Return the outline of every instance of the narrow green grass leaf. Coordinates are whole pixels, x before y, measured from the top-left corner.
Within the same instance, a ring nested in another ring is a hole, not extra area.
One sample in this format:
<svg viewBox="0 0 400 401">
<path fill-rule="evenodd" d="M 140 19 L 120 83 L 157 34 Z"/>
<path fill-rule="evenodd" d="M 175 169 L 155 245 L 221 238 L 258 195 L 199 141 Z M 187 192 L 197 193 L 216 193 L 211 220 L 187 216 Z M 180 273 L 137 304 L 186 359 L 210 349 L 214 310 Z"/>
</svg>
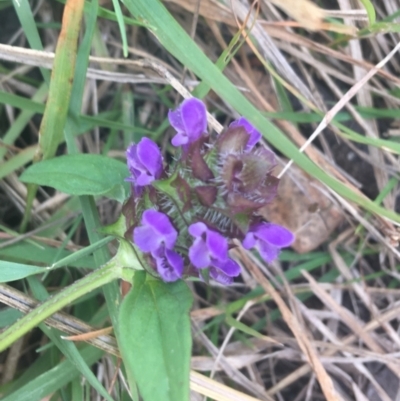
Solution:
<svg viewBox="0 0 400 401">
<path fill-rule="evenodd" d="M 0 283 L 8 282 L 21 279 L 27 277 L 31 275 L 42 273 L 46 271 L 46 268 L 36 266 L 16 263 L 5 261 L 0 261 Z"/>
<path fill-rule="evenodd" d="M 79 116 L 82 106 L 82 101 L 86 80 L 86 75 L 89 62 L 89 58 L 93 35 L 96 27 L 97 15 L 99 6 L 98 4 L 98 0 L 92 0 L 90 5 L 86 4 L 89 7 L 86 20 L 86 30 L 82 42 L 77 50 L 76 59 L 76 68 L 74 72 L 74 81 L 71 90 L 71 98 L 68 107 L 72 118 L 68 118 L 65 136 L 66 136 L 66 140 L 72 140 L 75 123 L 76 120 Z"/>
<path fill-rule="evenodd" d="M 83 14 L 84 0 L 70 1 L 68 7 L 65 6 L 62 21 L 62 28 L 57 43 L 49 88 L 49 92 L 44 113 L 39 132 L 39 149 L 33 161 L 46 160 L 52 158 L 55 154 L 59 144 L 64 136 L 64 129 L 67 117 L 75 69 L 76 54 L 78 38 Z M 25 212 L 20 227 L 21 232 L 25 231 L 30 218 L 31 210 L 37 189 L 37 185 L 28 185 L 28 191 Z"/>
<path fill-rule="evenodd" d="M 215 64 L 218 69 L 222 72 L 229 63 L 236 53 L 240 48 L 244 42 L 240 30 L 234 36 L 230 42 L 226 49 L 225 48 Z M 205 97 L 211 88 L 207 83 L 203 81 L 193 90 L 192 95 L 201 99 Z"/>
<path fill-rule="evenodd" d="M 399 115 L 399 110 L 397 109 L 390 109 L 386 108 L 382 109 L 377 108 L 360 106 L 355 106 L 356 110 L 360 112 L 360 116 L 361 115 L 365 118 L 393 118 L 397 119 Z"/>
<path fill-rule="evenodd" d="M 55 155 L 56 150 L 63 137 L 63 132 L 66 122 L 75 70 L 76 60 L 77 43 L 80 29 L 83 11 L 84 1 L 69 2 L 71 6 L 65 7 L 62 22 L 62 28 L 57 45 L 54 60 L 48 98 L 40 129 L 39 143 L 41 155 L 44 160 L 51 158 Z"/>
<path fill-rule="evenodd" d="M 358 32 L 358 37 L 361 38 L 370 36 L 372 34 L 399 33 L 400 31 L 400 24 L 396 23 L 382 22 L 379 21 L 363 29 Z"/>
<path fill-rule="evenodd" d="M 26 385 L 46 372 L 51 369 L 55 366 L 54 360 L 58 355 L 54 355 L 53 350 L 49 350 L 42 352 L 37 350 L 38 354 L 37 359 L 30 364 L 29 368 L 21 372 L 19 376 L 14 378 L 14 380 L 7 385 L 7 391 L 2 392 L 2 396 L 4 397 L 8 396 Z"/>
<path fill-rule="evenodd" d="M 29 107 L 28 107 L 21 112 L 7 131 L 2 138 L 2 142 L 8 145 L 13 145 L 15 141 L 20 135 L 33 116 L 37 111 Z M 47 95 L 48 88 L 46 84 L 43 84 L 36 92 L 32 98 L 32 101 L 36 104 L 35 102 L 42 103 Z M 6 148 L 0 148 L 0 160 L 2 160 L 7 150 Z M 18 96 L 19 100 L 24 99 L 24 98 Z M 0 100 L 1 98 L 1 92 L 0 94 Z M 21 106 L 18 107 L 21 108 Z"/>
<path fill-rule="evenodd" d="M 111 261 L 109 263 L 70 285 L 43 303 L 38 306 L 0 334 L 0 351 L 4 350 L 25 334 L 38 325 L 50 316 L 72 302 L 86 294 L 120 277 L 121 273 L 121 268 Z"/>
<path fill-rule="evenodd" d="M 82 380 L 79 378 L 77 378 L 73 380 L 71 384 L 72 389 L 71 392 L 71 399 L 74 400 L 80 401 L 80 400 L 84 401 L 85 399 L 85 386 L 82 385 Z"/>
<path fill-rule="evenodd" d="M 122 203 L 129 194 L 129 184 L 123 180 L 129 175 L 128 170 L 125 164 L 117 160 L 100 155 L 88 154 L 78 154 L 76 155 L 66 155 L 37 163 L 29 167 L 20 177 L 20 181 L 34 184 L 53 187 L 62 192 L 74 195 L 78 195 L 106 196 L 117 200 Z"/>
<path fill-rule="evenodd" d="M 4 328 L 12 324 L 16 321 L 22 316 L 22 312 L 19 311 L 15 309 L 8 307 L 6 307 L 0 311 L 0 328 Z"/>
<path fill-rule="evenodd" d="M 44 324 L 40 324 L 40 328 L 45 334 L 57 347 L 66 358 L 73 363 L 78 370 L 86 379 L 90 384 L 102 397 L 108 401 L 114 401 L 108 393 L 86 363 L 80 352 L 74 343 L 61 339 L 61 332 L 57 330 L 48 327 Z M 34 296 L 42 302 L 49 298 L 49 294 L 43 284 L 35 277 L 27 279 L 28 280 Z"/>
<path fill-rule="evenodd" d="M 63 361 L 55 367 L 39 376 L 13 392 L 2 398 L 2 401 L 41 401 L 47 396 L 58 390 L 75 378 L 79 377 L 80 373 L 71 361 Z M 85 346 L 81 352 L 82 357 L 86 364 L 90 366 L 92 365 L 102 357 L 103 351 L 90 346 Z"/>
<path fill-rule="evenodd" d="M 26 148 L 5 162 L 0 164 L 0 180 L 19 169 L 32 160 L 37 149 L 37 146 L 34 146 Z"/>
<path fill-rule="evenodd" d="M 123 360 L 129 376 L 133 377 L 137 383 L 144 401 L 162 400 L 167 401 L 189 401 L 189 381 L 191 346 L 191 337 L 189 311 L 192 303 L 192 296 L 190 290 L 184 282 L 166 283 L 155 279 L 143 272 L 135 272 L 133 287 L 121 304 L 119 321 L 120 329 L 119 343 Z"/>
<path fill-rule="evenodd" d="M 371 1 L 369 0 L 360 0 L 366 10 L 369 22 L 370 25 L 374 24 L 376 20 L 376 13 L 373 5 Z"/>
<path fill-rule="evenodd" d="M 313 270 L 321 267 L 325 264 L 329 263 L 332 259 L 328 253 L 320 257 L 316 257 L 306 262 L 298 264 L 298 265 L 284 272 L 284 276 L 289 282 L 294 280 L 302 276 L 301 271 L 304 270 L 308 272 L 313 271 Z M 277 281 L 279 282 L 283 281 L 278 276 Z"/>
<path fill-rule="evenodd" d="M 392 153 L 400 154 L 400 143 L 388 140 L 377 138 L 372 138 L 361 135 L 342 124 L 337 122 L 332 123 L 341 130 L 340 135 L 345 138 L 352 140 L 354 142 L 370 145 L 384 150 L 394 152 Z"/>
<path fill-rule="evenodd" d="M 77 155 L 78 151 L 74 140 L 76 124 L 75 125 L 76 118 L 80 113 L 87 68 L 90 50 L 94 31 L 96 26 L 99 9 L 98 0 L 92 0 L 92 3 L 85 2 L 85 11 L 89 17 L 86 20 L 86 31 L 81 44 L 77 57 L 77 68 L 75 72 L 75 78 L 71 94 L 70 111 L 73 118 L 68 118 L 65 133 L 65 137 L 67 141 L 68 153 Z M 79 201 L 81 208 L 90 242 L 92 244 L 96 243 L 101 240 L 102 236 L 99 232 L 101 225 L 96 205 L 92 196 L 80 196 Z M 118 282 L 110 282 L 103 286 L 103 291 L 110 317 L 116 335 L 118 338 L 118 310 L 121 298 Z M 94 252 L 95 267 L 99 267 L 107 263 L 110 257 L 107 247 L 101 247 Z"/>
<path fill-rule="evenodd" d="M 99 7 L 97 13 L 96 11 L 96 16 L 99 17 L 113 21 L 118 22 L 118 18 L 114 12 L 103 7 Z M 150 26 L 144 21 L 142 21 L 135 19 L 129 18 L 124 16 L 123 19 L 125 24 L 135 26 L 141 26 L 146 27 Z M 92 12 L 91 4 L 85 1 L 85 5 L 84 10 L 85 14 L 91 14 Z M 64 4 L 66 3 L 66 0 L 57 0 L 57 2 Z"/>
<path fill-rule="evenodd" d="M 70 112 L 73 117 L 79 116 L 80 111 L 89 56 L 92 40 L 96 25 L 99 8 L 98 0 L 92 0 L 92 3 L 85 2 L 85 7 L 88 17 L 86 21 L 86 31 L 77 56 L 77 66 L 76 75 L 72 91 L 70 107 Z M 101 225 L 96 205 L 92 196 L 80 196 L 79 200 L 81 207 L 89 239 L 91 244 L 97 243 L 102 237 L 99 232 Z M 103 291 L 110 317 L 116 335 L 118 338 L 118 310 L 121 298 L 119 287 L 117 282 L 111 282 L 103 286 Z M 68 121 L 65 132 L 65 136 L 67 143 L 68 151 L 71 155 L 79 153 L 73 138 L 75 134 L 74 130 L 75 126 L 71 117 Z M 94 252 L 95 265 L 98 266 L 104 265 L 109 259 L 109 252 L 107 247 L 102 247 Z"/>
<path fill-rule="evenodd" d="M 128 147 L 132 142 L 137 143 L 139 142 L 142 136 L 139 132 L 136 131 L 135 123 L 134 106 L 134 96 L 132 91 L 130 87 L 124 87 L 121 94 L 122 114 L 122 118 L 123 124 L 129 128 L 123 131 L 124 144 L 124 148 L 128 148 Z"/>
<path fill-rule="evenodd" d="M 51 269 L 54 269 L 73 264 L 74 263 L 79 260 L 85 256 L 90 254 L 112 241 L 115 238 L 109 236 L 102 239 L 96 243 L 90 245 L 76 252 L 72 253 L 68 256 L 59 260 L 53 264 L 52 263 Z"/>
<path fill-rule="evenodd" d="M 22 242 L 16 243 L 0 249 L 0 258 L 4 260 L 11 260 L 9 261 L 24 263 L 22 262 L 41 264 L 49 266 L 53 263 L 57 255 L 61 258 L 65 258 L 73 255 L 74 252 L 64 250 L 60 252 L 57 248 L 53 248 L 44 244 L 35 244 L 24 241 Z M 73 267 L 94 269 L 95 263 L 92 256 L 85 256 L 84 258 L 71 262 L 69 266 Z"/>
<path fill-rule="evenodd" d="M 381 19 L 380 22 L 392 22 L 400 16 L 400 10 L 398 10 L 386 17 Z"/>
<path fill-rule="evenodd" d="M 372 212 L 391 219 L 400 223 L 400 217 L 397 213 L 376 205 L 370 200 L 352 190 L 328 174 L 310 160 L 303 154 L 293 144 L 278 128 L 265 119 L 262 115 L 219 70 L 206 56 L 179 25 L 163 5 L 157 0 L 126 0 L 125 4 L 131 13 L 138 18 L 142 18 L 155 28 L 153 32 L 167 50 L 209 85 L 213 90 L 242 115 L 246 117 L 263 135 L 269 142 L 290 159 L 293 159 L 296 164 L 316 179 L 323 182 L 338 194 L 354 202 Z"/>
<path fill-rule="evenodd" d="M 128 47 L 126 33 L 126 28 L 124 22 L 123 16 L 119 2 L 119 0 L 112 0 L 118 24 L 119 29 L 121 36 L 123 48 L 123 53 L 124 57 L 128 57 Z"/>
<path fill-rule="evenodd" d="M 105 112 L 94 116 L 78 115 L 75 119 L 75 127 L 77 130 L 72 134 L 75 136 L 86 132 L 95 127 L 101 127 L 120 130 L 132 130 L 132 126 L 124 124 L 114 120 L 118 119 L 119 115 L 119 112 Z M 0 91 L 0 103 L 7 104 L 16 108 L 24 110 L 26 109 L 39 114 L 43 114 L 45 107 L 44 105 L 17 95 Z M 151 136 L 152 133 L 146 129 L 135 127 L 135 132 Z"/>
<path fill-rule="evenodd" d="M 29 111 L 33 113 L 38 113 L 43 114 L 45 107 L 43 104 L 41 104 L 36 101 L 14 94 L 8 92 L 0 91 L 0 103 L 7 104 L 16 108 Z"/>
<path fill-rule="evenodd" d="M 28 0 L 21 0 L 15 1 L 13 1 L 14 8 L 19 19 L 24 32 L 29 44 L 32 49 L 43 50 L 43 46 L 41 40 L 33 14 L 31 8 L 30 4 Z M 49 71 L 44 68 L 40 68 L 42 74 L 47 84 L 49 83 L 50 79 L 50 75 Z"/>
</svg>

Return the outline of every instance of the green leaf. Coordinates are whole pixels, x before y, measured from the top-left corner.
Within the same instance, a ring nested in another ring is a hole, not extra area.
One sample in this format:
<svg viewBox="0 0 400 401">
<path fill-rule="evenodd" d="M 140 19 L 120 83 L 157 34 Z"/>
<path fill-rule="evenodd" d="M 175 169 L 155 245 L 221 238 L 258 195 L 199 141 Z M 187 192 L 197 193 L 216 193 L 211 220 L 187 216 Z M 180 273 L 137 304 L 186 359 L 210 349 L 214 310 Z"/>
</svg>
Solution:
<svg viewBox="0 0 400 401">
<path fill-rule="evenodd" d="M 26 37 L 29 44 L 32 49 L 43 50 L 43 46 L 38 29 L 36 24 L 34 15 L 32 11 L 31 6 L 28 0 L 21 0 L 17 2 L 13 2 L 14 8 Z M 50 72 L 44 68 L 40 68 L 41 72 L 47 84 L 49 83 L 50 79 Z"/>
<path fill-rule="evenodd" d="M 103 195 L 117 200 L 122 203 L 129 193 L 129 184 L 124 181 L 128 174 L 128 170 L 125 164 L 119 161 L 101 155 L 85 154 L 77 154 L 75 155 L 67 155 L 44 161 L 37 163 L 29 167 L 20 177 L 21 181 L 41 185 L 53 187 L 60 191 L 73 195 L 87 195 L 98 196 Z"/>
<path fill-rule="evenodd" d="M 367 13 L 369 22 L 370 25 L 374 24 L 376 20 L 376 13 L 373 4 L 370 0 L 361 0 L 361 2 L 363 5 Z"/>
<path fill-rule="evenodd" d="M 35 274 L 42 273 L 46 271 L 46 269 L 41 267 L 29 265 L 10 262 L 4 261 L 0 261 L 0 282 L 7 282 L 21 279 Z"/>
<path fill-rule="evenodd" d="M 123 14 L 118 0 L 112 0 L 115 12 L 116 17 L 117 19 L 120 32 L 123 46 L 123 54 L 125 58 L 128 57 L 128 48 L 126 30 Z"/>
<path fill-rule="evenodd" d="M 11 325 L 12 324 L 22 316 L 22 312 L 19 311 L 10 307 L 6 307 L 0 311 L 0 329 L 4 328 Z"/>
<path fill-rule="evenodd" d="M 191 345 L 191 337 L 189 312 L 192 302 L 192 295 L 186 284 L 182 281 L 167 283 L 157 280 L 143 272 L 135 272 L 133 287 L 122 303 L 119 316 L 120 334 L 119 343 L 122 355 L 129 377 L 133 378 L 137 384 L 144 401 L 162 400 L 167 401 L 189 401 L 189 384 Z"/>
</svg>

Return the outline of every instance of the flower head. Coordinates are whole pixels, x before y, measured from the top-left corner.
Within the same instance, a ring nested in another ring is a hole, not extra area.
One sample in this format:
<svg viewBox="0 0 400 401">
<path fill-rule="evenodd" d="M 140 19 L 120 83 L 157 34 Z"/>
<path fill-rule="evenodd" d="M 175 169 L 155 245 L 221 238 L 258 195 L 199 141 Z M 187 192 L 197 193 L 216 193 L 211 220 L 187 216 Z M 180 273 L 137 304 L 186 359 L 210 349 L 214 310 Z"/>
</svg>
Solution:
<svg viewBox="0 0 400 401">
<path fill-rule="evenodd" d="M 167 249 L 172 249 L 175 245 L 177 237 L 177 232 L 171 223 L 169 219 L 165 214 L 152 209 L 148 209 L 143 213 L 141 221 L 141 226 L 135 228 L 133 232 L 133 240 L 142 252 L 148 252 L 155 253 L 160 250 L 161 246 Z"/>
<path fill-rule="evenodd" d="M 174 111 L 169 110 L 168 117 L 170 123 L 177 132 L 177 133 L 172 139 L 172 146 L 178 146 L 185 145 L 197 141 L 207 129 L 207 115 L 205 106 L 203 102 L 196 98 L 191 98 L 183 101 L 183 103 Z"/>
<path fill-rule="evenodd" d="M 122 209 L 127 227 L 124 238 L 132 238 L 138 249 L 144 254 L 142 260 L 151 269 L 158 272 L 161 279 L 166 282 L 176 281 L 184 276 L 198 276 L 206 281 L 210 278 L 225 285 L 232 283 L 234 278 L 240 274 L 240 265 L 228 256 L 235 239 L 242 240 L 246 249 L 256 247 L 266 262 L 270 262 L 278 256 L 281 248 L 288 246 L 294 241 L 294 235 L 283 227 L 270 223 L 263 223 L 258 213 L 259 209 L 272 201 L 276 195 L 279 179 L 272 174 L 277 164 L 276 156 L 271 150 L 259 144 L 262 135 L 244 116 L 231 123 L 219 136 L 207 134 L 207 114 L 205 106 L 201 100 L 193 98 L 183 101 L 175 110 L 170 110 L 168 114 L 169 122 L 176 132 L 172 140 L 172 145 L 182 147 L 178 152 L 174 152 L 173 159 L 164 169 L 161 152 L 154 142 L 146 138 L 128 148 L 127 155 L 130 176 L 127 180 L 132 182 L 132 193 Z M 175 245 L 179 244 L 178 253 Z"/>
<path fill-rule="evenodd" d="M 183 273 L 184 266 L 183 265 L 183 258 L 179 254 L 172 250 L 168 249 L 161 247 L 152 253 L 153 258 L 156 263 L 156 269 L 163 281 L 168 282 L 172 282 L 177 280 L 181 278 Z"/>
<path fill-rule="evenodd" d="M 240 273 L 240 266 L 228 256 L 228 242 L 222 235 L 215 231 L 210 229 L 203 222 L 198 222 L 189 226 L 189 234 L 195 238 L 193 243 L 189 250 L 189 258 L 194 267 L 198 269 L 210 268 L 210 275 L 218 281 L 225 284 L 232 281 L 232 277 L 237 277 Z"/>
<path fill-rule="evenodd" d="M 240 117 L 239 119 L 232 122 L 229 126 L 230 128 L 239 127 L 243 127 L 246 131 L 249 134 L 250 138 L 247 143 L 246 147 L 246 151 L 250 151 L 258 142 L 261 138 L 262 136 L 260 132 L 245 118 L 244 117 Z"/>
<path fill-rule="evenodd" d="M 262 258 L 268 263 L 270 263 L 277 258 L 281 248 L 288 247 L 294 242 L 295 238 L 294 234 L 282 226 L 270 223 L 259 223 L 252 226 L 246 235 L 242 243 L 245 249 L 257 248 Z"/>
<path fill-rule="evenodd" d="M 126 153 L 127 157 L 127 162 L 131 177 L 127 178 L 127 181 L 133 182 L 136 186 L 140 187 L 148 185 L 153 181 L 160 178 L 163 169 L 162 162 L 162 156 L 159 148 L 152 140 L 146 137 L 143 137 L 138 144 L 133 144 L 129 146 Z"/>
</svg>

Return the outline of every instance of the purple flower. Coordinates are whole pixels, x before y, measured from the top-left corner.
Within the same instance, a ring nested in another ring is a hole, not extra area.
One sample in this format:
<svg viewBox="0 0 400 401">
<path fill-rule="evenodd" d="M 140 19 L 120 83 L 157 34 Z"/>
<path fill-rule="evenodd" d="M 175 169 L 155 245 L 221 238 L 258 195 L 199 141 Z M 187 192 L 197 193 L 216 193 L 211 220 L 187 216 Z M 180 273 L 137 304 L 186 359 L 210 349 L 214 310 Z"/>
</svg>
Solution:
<svg viewBox="0 0 400 401">
<path fill-rule="evenodd" d="M 163 169 L 161 152 L 156 143 L 147 137 L 143 137 L 138 144 L 133 144 L 129 146 L 126 153 L 127 157 L 127 163 L 132 177 L 130 177 L 125 180 L 132 182 L 139 187 L 148 185 L 153 181 L 160 178 Z"/>
<path fill-rule="evenodd" d="M 189 226 L 189 234 L 193 236 L 195 239 L 189 250 L 189 258 L 194 267 L 198 269 L 210 268 L 210 275 L 216 280 L 224 284 L 228 284 L 232 282 L 232 277 L 237 277 L 240 273 L 240 266 L 228 256 L 228 242 L 221 234 L 208 228 L 204 223 L 199 222 Z"/>
<path fill-rule="evenodd" d="M 177 280 L 182 277 L 183 269 L 183 258 L 179 254 L 172 250 L 162 247 L 152 253 L 154 259 L 156 263 L 157 272 L 158 272 L 164 282 L 172 282 Z"/>
<path fill-rule="evenodd" d="M 239 118 L 239 119 L 232 122 L 229 126 L 231 128 L 238 127 L 240 126 L 244 128 L 248 134 L 249 134 L 250 138 L 247 143 L 246 147 L 246 151 L 250 151 L 258 142 L 261 138 L 261 134 L 246 118 L 242 117 Z"/>
<path fill-rule="evenodd" d="M 262 258 L 268 263 L 270 263 L 277 258 L 281 248 L 288 247 L 294 242 L 295 238 L 294 234 L 282 226 L 270 223 L 258 223 L 250 228 L 242 243 L 245 249 L 257 248 Z"/>
<path fill-rule="evenodd" d="M 172 139 L 172 145 L 177 147 L 197 141 L 207 129 L 207 118 L 206 109 L 204 103 L 198 99 L 194 98 L 190 98 L 183 101 L 181 105 L 174 111 L 169 111 L 168 116 L 170 123 L 177 132 L 177 133 Z"/>
<path fill-rule="evenodd" d="M 142 252 L 150 252 L 156 254 L 163 246 L 167 249 L 171 249 L 174 247 L 177 237 L 177 232 L 166 215 L 153 209 L 148 209 L 142 214 L 141 226 L 135 228 L 133 232 L 133 240 Z"/>
</svg>

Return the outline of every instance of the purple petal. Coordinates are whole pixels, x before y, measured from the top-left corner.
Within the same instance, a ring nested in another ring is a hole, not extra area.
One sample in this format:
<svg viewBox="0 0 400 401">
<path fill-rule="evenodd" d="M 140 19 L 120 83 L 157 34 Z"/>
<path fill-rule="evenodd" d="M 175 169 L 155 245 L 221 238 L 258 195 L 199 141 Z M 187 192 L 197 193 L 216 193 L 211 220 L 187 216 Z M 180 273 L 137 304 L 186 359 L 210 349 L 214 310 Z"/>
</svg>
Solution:
<svg viewBox="0 0 400 401">
<path fill-rule="evenodd" d="M 224 285 L 228 285 L 232 284 L 233 280 L 233 278 L 228 276 L 218 269 L 213 267 L 211 267 L 210 270 L 210 276 L 216 281 Z"/>
<path fill-rule="evenodd" d="M 247 132 L 250 136 L 250 138 L 247 143 L 246 150 L 250 150 L 258 143 L 262 136 L 260 132 L 245 118 L 244 117 L 240 117 L 239 119 L 232 122 L 229 127 L 235 127 L 240 126 L 244 127 Z"/>
<path fill-rule="evenodd" d="M 172 282 L 177 280 L 182 277 L 183 269 L 183 260 L 181 256 L 177 253 L 169 249 L 165 249 L 164 257 L 158 258 L 157 256 L 155 259 L 157 267 L 157 271 L 160 275 L 163 281 L 168 282 Z"/>
<path fill-rule="evenodd" d="M 128 168 L 130 169 L 134 167 L 134 166 L 137 162 L 136 151 L 137 145 L 135 144 L 131 144 L 127 149 L 126 153 Z"/>
<path fill-rule="evenodd" d="M 137 155 L 137 144 L 133 144 L 128 147 L 128 148 L 126 152 L 128 168 L 133 176 L 132 179 L 135 183 L 137 181 L 137 177 L 146 171 L 144 167 L 141 163 Z"/>
<path fill-rule="evenodd" d="M 146 186 L 148 185 L 155 180 L 154 176 L 149 174 L 147 171 L 141 171 L 138 175 L 137 173 L 137 177 L 135 181 L 136 185 L 141 186 Z"/>
<path fill-rule="evenodd" d="M 194 267 L 199 269 L 206 268 L 210 265 L 211 261 L 207 246 L 206 245 L 202 238 L 197 238 L 189 249 L 189 258 Z"/>
<path fill-rule="evenodd" d="M 268 263 L 270 263 L 278 257 L 280 250 L 279 248 L 268 243 L 259 241 L 257 247 L 262 258 Z"/>
<path fill-rule="evenodd" d="M 161 175 L 162 169 L 162 156 L 159 148 L 155 142 L 144 136 L 138 144 L 137 149 L 137 156 L 141 162 L 153 176 L 157 178 Z"/>
<path fill-rule="evenodd" d="M 206 108 L 204 104 L 201 100 L 195 98 L 191 98 L 184 101 L 181 106 L 181 112 L 183 124 L 185 125 L 185 130 L 187 134 L 190 138 L 190 142 L 196 141 L 207 129 L 207 119 Z"/>
<path fill-rule="evenodd" d="M 206 241 L 207 247 L 212 257 L 221 261 L 225 261 L 228 257 L 228 244 L 226 239 L 220 234 L 212 230 L 207 229 L 207 237 Z"/>
<path fill-rule="evenodd" d="M 161 176 L 162 172 L 162 158 L 161 153 L 157 145 L 151 140 L 149 138 L 143 137 L 139 143 L 130 145 L 127 150 L 126 154 L 128 167 L 132 175 L 133 176 L 126 179 L 133 182 L 138 186 L 144 186 L 148 185 L 153 181 Z"/>
<path fill-rule="evenodd" d="M 172 140 L 172 144 L 175 146 L 180 146 L 197 141 L 207 129 L 207 118 L 206 109 L 204 103 L 198 99 L 194 98 L 184 100 L 180 106 L 174 111 L 169 110 L 168 117 L 170 123 L 177 133 Z"/>
<path fill-rule="evenodd" d="M 134 228 L 133 237 L 134 243 L 140 248 L 142 252 L 155 252 L 159 249 L 163 243 L 167 249 L 172 249 L 175 244 L 177 236 L 177 232 L 166 215 L 150 208 L 143 213 L 141 222 L 142 226 Z"/>
<path fill-rule="evenodd" d="M 178 132 L 172 139 L 171 141 L 172 145 L 176 147 L 184 145 L 188 143 L 189 139 L 185 132 Z"/>
<path fill-rule="evenodd" d="M 239 264 L 235 261 L 229 258 L 227 260 L 223 262 L 219 262 L 213 261 L 213 265 L 223 272 L 226 275 L 230 277 L 235 277 L 239 275 L 241 271 Z"/>
<path fill-rule="evenodd" d="M 149 226 L 141 226 L 135 228 L 133 232 L 133 241 L 139 248 L 143 252 L 152 252 L 158 249 L 162 243 L 162 238 L 156 235 L 154 229 Z"/>
<path fill-rule="evenodd" d="M 243 247 L 246 249 L 250 249 L 254 247 L 256 245 L 257 241 L 257 240 L 253 232 L 251 231 L 249 231 L 242 242 Z"/>
<path fill-rule="evenodd" d="M 177 132 L 183 132 L 185 131 L 185 127 L 182 120 L 181 109 L 181 107 L 178 107 L 175 111 L 169 110 L 168 114 L 168 118 L 171 125 Z"/>
<path fill-rule="evenodd" d="M 177 232 L 166 215 L 160 212 L 151 209 L 144 211 L 142 218 L 142 224 L 152 226 L 155 236 L 162 237 L 162 241 L 164 241 L 166 248 L 171 249 L 174 247 L 176 240 L 177 236 Z"/>
<path fill-rule="evenodd" d="M 269 223 L 265 223 L 257 226 L 255 230 L 252 230 L 257 238 L 279 248 L 290 246 L 293 242 L 295 238 L 294 234 L 287 229 L 279 225 Z"/>
<path fill-rule="evenodd" d="M 198 222 L 189 226 L 188 230 L 189 234 L 193 236 L 194 237 L 198 237 L 202 236 L 203 233 L 207 232 L 208 228 L 207 227 L 204 223 L 200 222 Z"/>
</svg>

